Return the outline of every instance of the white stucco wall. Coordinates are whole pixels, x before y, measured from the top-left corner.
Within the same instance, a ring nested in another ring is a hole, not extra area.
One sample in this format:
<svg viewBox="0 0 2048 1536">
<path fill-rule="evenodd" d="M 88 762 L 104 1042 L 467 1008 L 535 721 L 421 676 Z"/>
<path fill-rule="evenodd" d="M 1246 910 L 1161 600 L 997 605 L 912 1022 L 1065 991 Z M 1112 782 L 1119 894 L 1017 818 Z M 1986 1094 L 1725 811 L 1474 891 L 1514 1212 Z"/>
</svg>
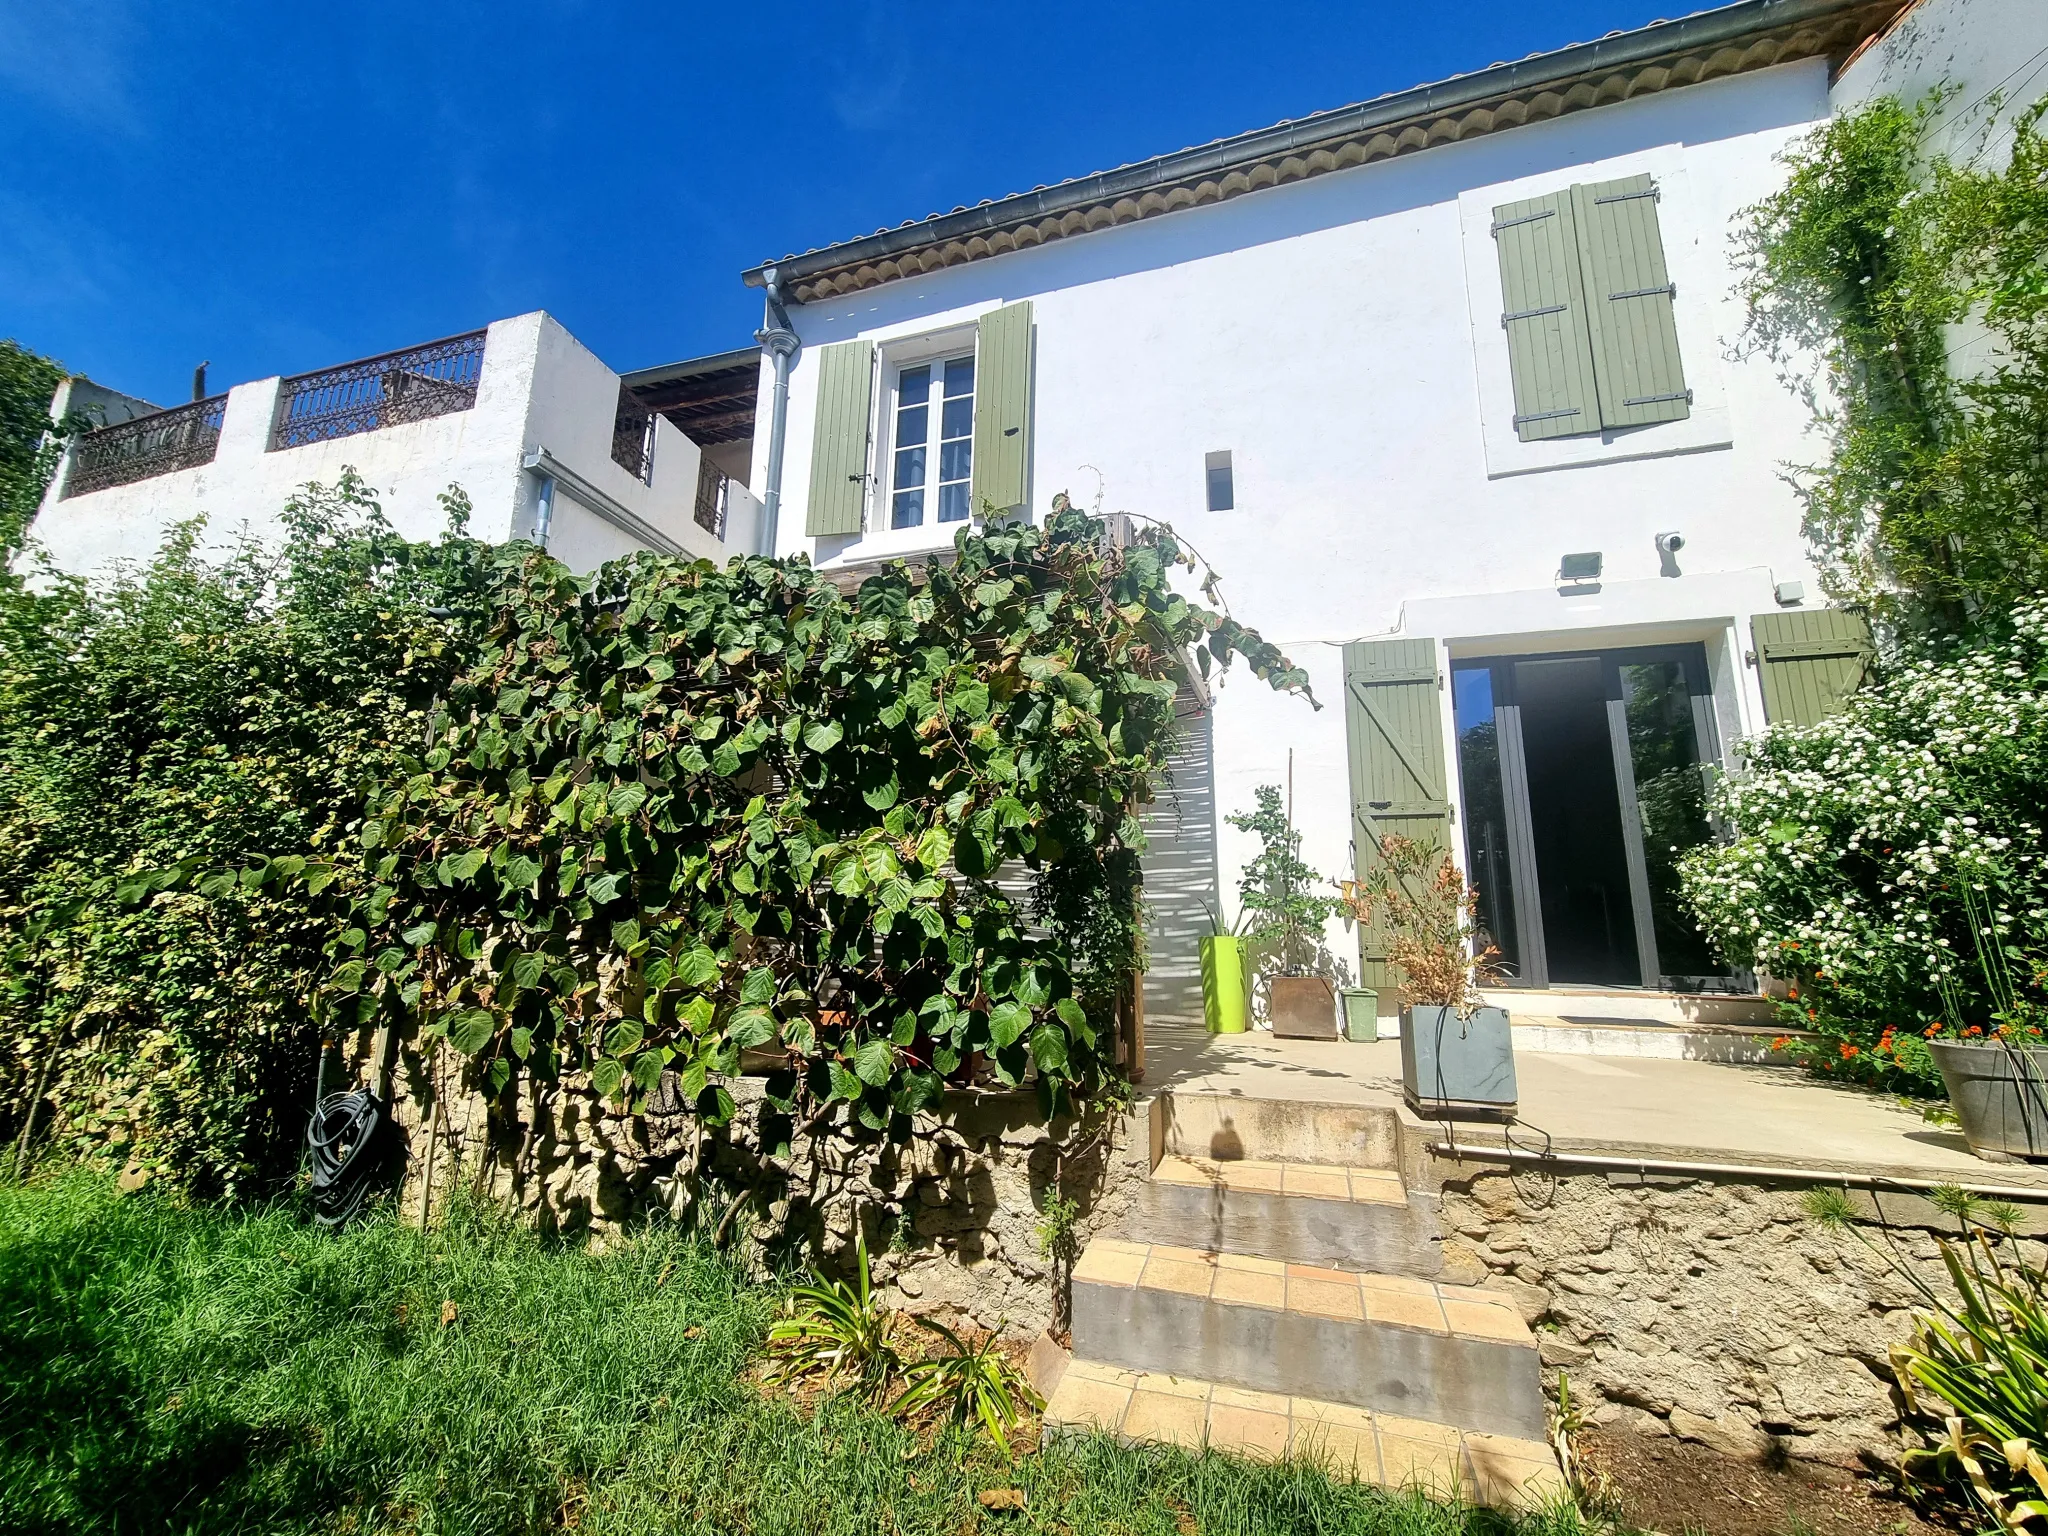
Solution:
<svg viewBox="0 0 2048 1536">
<path fill-rule="evenodd" d="M 1739 644 L 1778 580 L 1814 584 L 1781 465 L 1818 456 L 1803 411 L 1765 363 L 1728 356 L 1742 323 L 1726 246 L 1737 213 L 1778 184 L 1774 155 L 1828 110 L 1827 65 L 1813 60 L 1645 98 L 895 283 L 792 312 L 806 346 L 793 368 L 780 546 L 803 549 L 818 346 L 855 336 L 894 341 L 969 320 L 998 304 L 1030 298 L 1037 332 L 1032 506 L 1043 510 L 1053 493 L 1167 519 L 1221 572 L 1234 613 L 1282 644 L 1311 675 L 1321 713 L 1237 674 L 1219 690 L 1214 721 L 1217 816 L 1249 807 L 1255 784 L 1283 782 L 1292 750 L 1296 814 L 1309 860 L 1328 876 L 1349 872 L 1351 834 L 1340 645 L 1399 627 L 1474 655 L 1477 635 L 1556 634 L 1556 646 L 1605 644 L 1601 626 L 1624 622 L 1631 640 L 1707 638 L 1736 723 L 1752 724 L 1761 707 Z M 1518 452 L 1493 379 L 1500 300 L 1490 251 L 1474 252 L 1474 210 L 1570 184 L 1648 170 L 1673 184 L 1660 209 L 1696 419 L 1545 455 Z M 1605 552 L 1604 592 L 1566 599 L 1554 587 L 1559 556 L 1579 549 Z M 1205 510 L 1204 453 L 1232 451 L 1237 507 Z M 1220 827 L 1220 884 L 1230 898 L 1249 840 Z M 1670 529 L 1686 537 L 1678 579 L 1660 577 L 1653 536 Z M 899 544 L 899 535 L 815 551 L 845 560 Z"/>
<path fill-rule="evenodd" d="M 2011 146 L 2013 117 L 2048 91 L 2048 4 L 2041 0 L 1923 0 L 1844 68 L 1830 96 L 1838 109 L 1847 109 L 1886 94 L 1915 105 L 1938 87 L 1953 87 L 1938 111 L 1930 137 L 1931 148 L 1956 160 L 1994 166 L 2002 164 Z"/>
<path fill-rule="evenodd" d="M 277 512 L 307 482 L 331 483 L 350 466 L 378 491 L 385 514 L 399 531 L 415 539 L 435 536 L 445 524 L 437 495 L 459 484 L 474 504 L 470 532 L 489 541 L 533 535 L 539 479 L 522 464 L 543 448 L 599 494 L 584 501 L 558 483 L 550 547 L 579 570 L 645 545 L 592 508 L 587 500 L 604 501 L 646 522 L 691 553 L 722 557 L 722 547 L 692 521 L 699 450 L 669 423 L 659 421 L 651 483 L 644 484 L 610 459 L 611 437 L 618 397 L 618 377 L 546 313 L 535 312 L 495 322 L 488 328 L 475 405 L 466 410 L 273 453 L 268 446 L 281 381 L 274 377 L 230 389 L 219 445 L 212 463 L 74 497 L 61 496 L 68 463 L 58 475 L 31 531 L 63 568 L 92 574 L 118 561 L 147 562 L 170 524 L 204 514 L 216 539 L 244 525 L 266 535 L 278 532 Z"/>
</svg>

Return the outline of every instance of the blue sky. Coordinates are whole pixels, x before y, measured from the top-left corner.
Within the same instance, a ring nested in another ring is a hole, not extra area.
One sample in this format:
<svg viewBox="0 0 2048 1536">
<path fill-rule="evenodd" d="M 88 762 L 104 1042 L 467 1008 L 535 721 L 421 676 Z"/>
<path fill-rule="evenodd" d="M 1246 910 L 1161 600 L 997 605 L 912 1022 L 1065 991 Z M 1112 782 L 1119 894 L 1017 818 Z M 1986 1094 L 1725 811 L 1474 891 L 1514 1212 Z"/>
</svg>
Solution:
<svg viewBox="0 0 2048 1536">
<path fill-rule="evenodd" d="M 187 397 L 193 364 L 210 358 L 214 386 L 333 364 L 544 307 L 621 371 L 748 344 L 760 310 L 737 274 L 765 258 L 1627 27 L 1661 14 L 1653 0 L 1461 0 L 1454 4 L 1080 4 L 794 6 L 558 3 L 277 5 L 0 0 L 0 331 L 111 386 L 168 404 Z"/>
</svg>

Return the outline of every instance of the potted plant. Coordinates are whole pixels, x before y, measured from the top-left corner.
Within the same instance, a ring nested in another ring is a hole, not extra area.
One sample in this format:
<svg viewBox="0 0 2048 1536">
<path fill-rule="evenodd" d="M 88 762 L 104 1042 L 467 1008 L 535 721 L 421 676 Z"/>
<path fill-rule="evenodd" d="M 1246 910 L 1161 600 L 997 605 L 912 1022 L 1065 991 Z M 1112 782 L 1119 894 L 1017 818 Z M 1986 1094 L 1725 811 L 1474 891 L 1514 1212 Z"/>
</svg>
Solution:
<svg viewBox="0 0 2048 1536">
<path fill-rule="evenodd" d="M 2021 989 L 2039 990 L 2044 968 L 2034 967 L 2030 979 L 2016 979 L 2015 967 L 2026 963 L 2023 954 L 1998 942 L 1991 899 L 1966 877 L 1958 881 L 1984 987 L 1981 999 L 1966 998 L 1951 972 L 1937 975 L 1936 981 L 1945 1017 L 1923 1033 L 1970 1151 L 1989 1162 L 2048 1158 L 2048 1007 Z"/>
<path fill-rule="evenodd" d="M 1418 1112 L 1499 1114 L 1513 1110 L 1517 1097 L 1510 1024 L 1505 1009 L 1485 1005 L 1476 988 L 1494 979 L 1499 952 L 1477 932 L 1477 895 L 1448 856 L 1434 843 L 1389 835 L 1380 842 L 1381 859 L 1365 881 L 1343 883 L 1344 902 L 1353 920 L 1366 925 L 1378 911 L 1388 932 L 1388 958 L 1405 973 L 1401 1042 L 1405 1096 Z"/>
<path fill-rule="evenodd" d="M 1291 826 L 1278 786 L 1264 785 L 1255 788 L 1257 809 L 1228 816 L 1228 824 L 1259 837 L 1261 851 L 1243 866 L 1238 889 L 1244 942 L 1256 956 L 1254 992 L 1276 1037 L 1331 1039 L 1336 1037 L 1335 984 L 1339 968 L 1324 941 L 1324 924 L 1343 909 L 1339 899 L 1312 894 L 1324 882 L 1300 856 L 1301 835 Z"/>
<path fill-rule="evenodd" d="M 1235 927 L 1226 925 L 1212 907 L 1209 911 L 1210 932 L 1200 940 L 1200 960 L 1205 1024 L 1210 1033 L 1243 1033 L 1249 1026 L 1249 984 L 1245 933 L 1252 915 L 1242 909 Z"/>
</svg>

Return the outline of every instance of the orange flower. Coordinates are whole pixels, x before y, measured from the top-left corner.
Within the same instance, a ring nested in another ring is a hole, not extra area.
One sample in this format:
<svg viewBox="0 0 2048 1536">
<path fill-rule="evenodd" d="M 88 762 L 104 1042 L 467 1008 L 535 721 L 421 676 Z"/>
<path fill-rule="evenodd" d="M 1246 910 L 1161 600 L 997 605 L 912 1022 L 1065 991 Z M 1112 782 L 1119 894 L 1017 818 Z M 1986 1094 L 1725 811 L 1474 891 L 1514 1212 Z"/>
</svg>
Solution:
<svg viewBox="0 0 2048 1536">
<path fill-rule="evenodd" d="M 1859 1054 L 1859 1048 L 1844 1041 L 1840 1047 L 1840 1054 L 1844 1060 L 1852 1058 Z"/>
</svg>

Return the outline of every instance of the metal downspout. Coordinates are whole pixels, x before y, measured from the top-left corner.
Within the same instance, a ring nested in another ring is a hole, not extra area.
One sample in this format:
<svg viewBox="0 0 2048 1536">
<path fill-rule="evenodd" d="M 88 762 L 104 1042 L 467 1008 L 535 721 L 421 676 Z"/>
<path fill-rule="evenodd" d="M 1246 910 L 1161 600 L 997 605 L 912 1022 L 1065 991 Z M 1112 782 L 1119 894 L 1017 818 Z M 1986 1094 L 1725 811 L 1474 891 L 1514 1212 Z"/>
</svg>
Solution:
<svg viewBox="0 0 2048 1536">
<path fill-rule="evenodd" d="M 756 331 L 756 340 L 770 351 L 774 365 L 769 446 L 763 500 L 763 549 L 758 552 L 772 557 L 777 552 L 790 364 L 800 344 L 783 305 L 778 269 L 771 267 L 764 272 L 766 293 L 763 329 Z"/>
<path fill-rule="evenodd" d="M 534 530 L 534 541 L 543 552 L 547 550 L 552 527 L 555 480 L 550 476 L 544 474 L 539 476 L 536 497 L 536 514 Z"/>
</svg>

